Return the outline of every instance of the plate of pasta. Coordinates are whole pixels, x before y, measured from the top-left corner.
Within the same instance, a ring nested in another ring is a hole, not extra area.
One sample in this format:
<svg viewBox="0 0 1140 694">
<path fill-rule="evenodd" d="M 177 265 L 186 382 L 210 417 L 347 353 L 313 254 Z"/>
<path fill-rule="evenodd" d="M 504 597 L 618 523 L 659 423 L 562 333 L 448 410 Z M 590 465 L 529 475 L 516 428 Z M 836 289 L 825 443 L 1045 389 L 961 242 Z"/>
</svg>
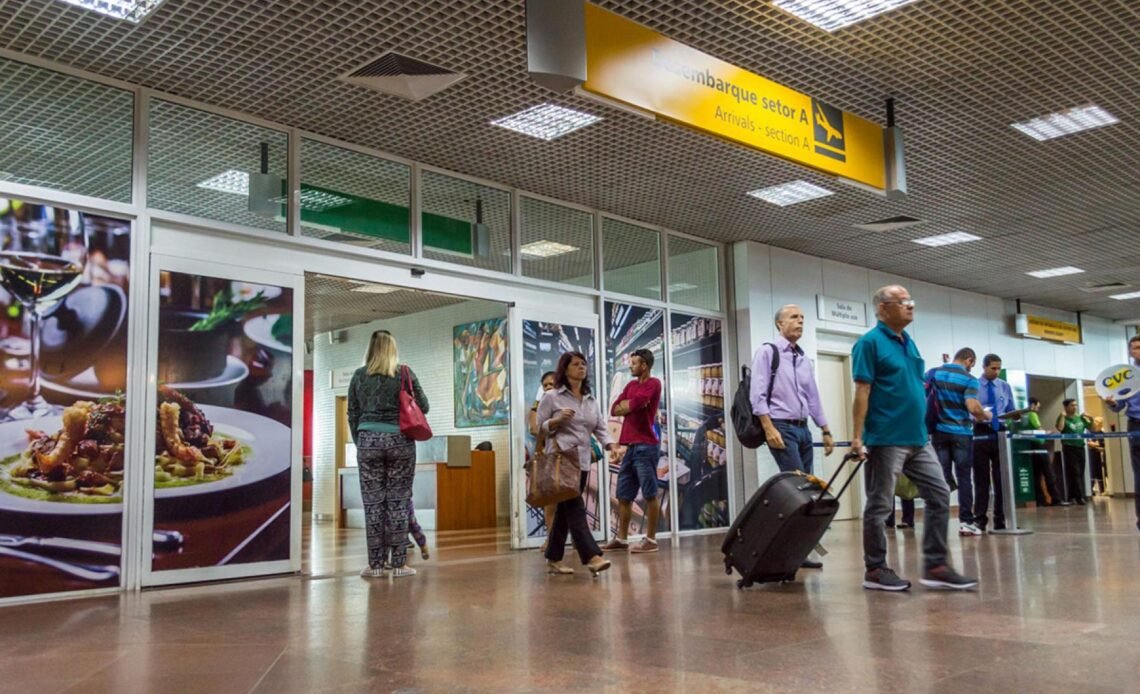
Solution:
<svg viewBox="0 0 1140 694">
<path fill-rule="evenodd" d="M 65 408 L 60 416 L 0 424 L 0 509 L 24 512 L 85 515 L 122 512 L 125 442 L 125 413 L 121 397 L 97 401 L 79 401 Z M 289 469 L 292 455 L 290 429 L 279 422 L 257 414 L 230 408 L 195 404 L 179 391 L 163 387 L 159 391 L 155 420 L 154 493 L 156 499 L 211 493 L 255 483 Z"/>
</svg>

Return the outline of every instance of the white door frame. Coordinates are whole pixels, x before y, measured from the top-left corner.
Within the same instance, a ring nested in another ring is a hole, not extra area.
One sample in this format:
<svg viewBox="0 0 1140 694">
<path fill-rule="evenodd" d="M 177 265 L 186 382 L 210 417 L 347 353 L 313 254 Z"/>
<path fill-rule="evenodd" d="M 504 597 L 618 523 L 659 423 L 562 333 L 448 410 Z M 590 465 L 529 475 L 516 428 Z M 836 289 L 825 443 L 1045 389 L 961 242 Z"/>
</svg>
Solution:
<svg viewBox="0 0 1140 694">
<path fill-rule="evenodd" d="M 302 431 L 303 427 L 303 359 L 297 359 L 304 348 L 304 284 L 302 275 L 255 269 L 244 269 L 236 266 L 153 253 L 150 257 L 147 310 L 148 320 L 146 361 L 147 386 L 143 403 L 147 414 L 155 412 L 157 405 L 158 330 L 160 273 L 164 270 L 253 283 L 278 286 L 292 290 L 294 319 L 292 374 L 291 471 L 290 514 L 290 552 L 287 560 L 160 571 L 152 571 L 151 533 L 154 525 L 154 490 L 155 472 L 153 463 L 143 466 L 143 510 L 142 529 L 136 540 L 140 547 L 141 582 L 144 587 L 300 572 L 301 566 Z M 144 451 L 153 451 L 155 447 L 155 428 L 147 425 L 144 432 Z M 256 258 L 256 244 L 251 244 L 249 258 Z"/>
</svg>

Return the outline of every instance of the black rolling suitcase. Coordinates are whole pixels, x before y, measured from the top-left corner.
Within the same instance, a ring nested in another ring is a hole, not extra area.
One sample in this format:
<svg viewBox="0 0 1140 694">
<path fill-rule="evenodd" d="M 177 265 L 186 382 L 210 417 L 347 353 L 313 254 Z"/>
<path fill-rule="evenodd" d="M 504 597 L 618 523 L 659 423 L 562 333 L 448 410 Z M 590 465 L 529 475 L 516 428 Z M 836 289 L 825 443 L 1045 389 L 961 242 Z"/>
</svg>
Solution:
<svg viewBox="0 0 1140 694">
<path fill-rule="evenodd" d="M 789 472 L 776 474 L 758 489 L 732 524 L 722 545 L 726 573 L 731 574 L 734 569 L 741 575 L 736 586 L 743 588 L 758 583 L 793 581 L 797 571 L 812 549 L 816 547 L 838 510 L 840 498 L 862 465 L 861 460 L 855 465 L 844 484 L 834 496 L 827 491 L 848 462 L 859 457 L 848 453 L 827 483 L 809 475 Z"/>
</svg>

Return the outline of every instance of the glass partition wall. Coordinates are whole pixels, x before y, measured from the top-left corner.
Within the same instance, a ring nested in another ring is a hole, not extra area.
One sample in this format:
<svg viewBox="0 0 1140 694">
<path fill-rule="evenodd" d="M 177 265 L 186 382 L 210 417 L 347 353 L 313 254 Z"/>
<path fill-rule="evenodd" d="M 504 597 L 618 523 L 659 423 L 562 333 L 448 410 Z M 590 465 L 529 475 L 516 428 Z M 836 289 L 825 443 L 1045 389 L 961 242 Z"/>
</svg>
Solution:
<svg viewBox="0 0 1140 694">
<path fill-rule="evenodd" d="M 607 406 L 627 380 L 630 352 L 645 347 L 657 357 L 654 373 L 665 385 L 658 423 L 662 444 L 657 486 L 665 511 L 661 530 L 686 532 L 723 526 L 731 515 L 726 488 L 733 472 L 724 426 L 726 327 L 722 246 L 659 227 L 421 165 L 355 145 L 37 61 L 35 65 L 0 58 L 0 104 L 7 115 L 0 130 L 0 206 L 21 221 L 30 202 L 84 211 L 90 271 L 84 283 L 133 287 L 118 304 L 106 289 L 97 330 L 110 323 L 116 305 L 164 301 L 164 285 L 145 273 L 153 242 L 150 226 L 131 235 L 103 217 L 108 214 L 133 224 L 174 224 L 209 247 L 218 233 L 300 253 L 295 257 L 348 257 L 389 267 L 434 269 L 462 279 L 541 289 L 549 298 L 550 323 L 558 323 L 559 296 L 594 301 L 602 395 Z M 144 312 L 123 310 L 120 341 L 136 351 L 131 363 L 154 359 L 155 344 L 147 344 Z M 596 476 L 595 519 L 608 531 L 615 459 L 608 459 Z M 138 567 L 151 553 L 140 548 L 124 548 L 122 586 L 138 585 Z M 127 415 L 132 444 L 140 451 L 152 419 L 139 407 Z M 123 519 L 136 517 L 131 507 L 144 499 L 127 488 Z M 8 334 L 25 329 L 17 312 L 8 311 Z M 218 260 L 256 265 L 263 261 L 255 251 L 248 257 Z M 44 370 L 45 393 L 59 378 Z M 610 418 L 614 436 L 620 434 L 620 418 Z M 250 299 L 235 285 L 233 300 Z M 95 291 L 76 291 L 74 295 L 95 298 Z"/>
</svg>

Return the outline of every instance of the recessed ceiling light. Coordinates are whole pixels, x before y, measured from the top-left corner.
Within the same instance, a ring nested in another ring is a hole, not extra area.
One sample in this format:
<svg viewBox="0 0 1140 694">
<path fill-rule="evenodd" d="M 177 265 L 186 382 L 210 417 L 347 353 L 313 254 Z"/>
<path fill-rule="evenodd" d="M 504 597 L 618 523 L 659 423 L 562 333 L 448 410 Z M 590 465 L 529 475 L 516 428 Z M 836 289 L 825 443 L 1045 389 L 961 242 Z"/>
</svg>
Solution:
<svg viewBox="0 0 1140 694">
<path fill-rule="evenodd" d="M 1027 272 L 1027 274 L 1036 278 L 1048 278 L 1081 273 L 1085 272 L 1084 270 L 1070 266 L 1065 266 L 1056 268 Z"/>
<path fill-rule="evenodd" d="M 1122 294 L 1110 295 L 1110 298 L 1117 300 L 1125 300 L 1136 299 L 1140 298 L 1140 291 L 1131 292 Z"/>
<path fill-rule="evenodd" d="M 775 0 L 774 5 L 824 30 L 832 32 L 911 3 L 916 0 Z"/>
<path fill-rule="evenodd" d="M 752 191 L 747 194 L 749 195 L 782 207 L 810 200 L 833 195 L 833 192 L 803 180 L 798 180 L 792 182 Z"/>
<path fill-rule="evenodd" d="M 220 192 L 241 195 L 249 195 L 249 172 L 234 170 L 229 170 L 197 184 L 197 187 Z"/>
<path fill-rule="evenodd" d="M 1071 134 L 1117 123 L 1118 119 L 1097 105 L 1087 105 L 1047 115 L 1027 121 L 1012 124 L 1011 127 L 1038 141 L 1044 141 Z"/>
<path fill-rule="evenodd" d="M 543 104 L 494 121 L 490 124 L 548 141 L 600 121 L 600 117 L 551 104 Z"/>
<path fill-rule="evenodd" d="M 981 240 L 981 237 L 965 232 L 953 232 L 944 234 L 926 237 L 917 239 L 913 239 L 913 242 L 922 245 L 932 247 L 937 247 L 967 242 Z"/>
<path fill-rule="evenodd" d="M 520 251 L 522 255 L 534 258 L 547 258 L 565 254 L 580 250 L 578 247 L 551 241 L 542 240 L 526 244 L 520 247 Z"/>
<path fill-rule="evenodd" d="M 399 291 L 402 288 L 383 285 L 369 284 L 365 284 L 351 289 L 350 291 L 354 292 L 374 294 L 387 294 Z"/>
<path fill-rule="evenodd" d="M 64 2 L 116 19 L 128 21 L 134 23 L 139 23 L 159 6 L 164 0 L 61 0 Z"/>
</svg>

